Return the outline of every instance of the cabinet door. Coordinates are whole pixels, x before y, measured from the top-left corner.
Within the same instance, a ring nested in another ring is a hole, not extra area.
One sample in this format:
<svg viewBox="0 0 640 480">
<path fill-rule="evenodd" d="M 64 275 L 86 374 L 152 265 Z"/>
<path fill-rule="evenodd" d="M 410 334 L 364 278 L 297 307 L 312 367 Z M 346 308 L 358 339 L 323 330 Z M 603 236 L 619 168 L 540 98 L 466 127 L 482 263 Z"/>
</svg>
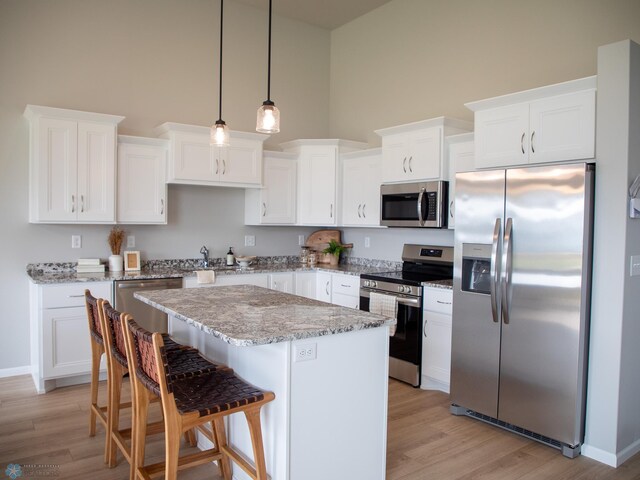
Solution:
<svg viewBox="0 0 640 480">
<path fill-rule="evenodd" d="M 185 133 L 174 133 L 174 139 L 172 153 L 170 160 L 169 172 L 169 176 L 168 180 L 170 183 L 175 181 L 200 182 L 210 182 L 218 179 L 221 168 L 220 158 L 213 154 L 214 149 L 209 145 L 209 138 L 204 135 Z"/>
<path fill-rule="evenodd" d="M 332 293 L 332 303 L 336 305 L 354 309 L 359 309 L 359 296 L 354 297 L 354 296 L 347 295 L 340 293 Z"/>
<path fill-rule="evenodd" d="M 451 321 L 451 315 L 436 312 L 426 311 L 424 315 L 424 330 L 422 366 L 422 374 L 429 380 L 436 380 L 434 387 L 449 392 L 450 378 L 451 346 L 451 334 L 452 330 Z"/>
<path fill-rule="evenodd" d="M 309 146 L 304 149 L 300 156 L 299 171 L 300 178 L 298 195 L 299 223 L 311 225 L 337 225 L 336 194 L 336 171 L 337 151 L 336 147 L 316 146 Z"/>
<path fill-rule="evenodd" d="M 296 185 L 297 179 L 296 174 L 297 170 L 295 161 L 287 159 L 265 157 L 264 162 L 264 187 L 261 191 L 260 219 L 260 223 L 265 224 L 292 224 L 296 222 Z"/>
<path fill-rule="evenodd" d="M 262 143 L 255 141 L 237 138 L 231 138 L 231 146 L 222 149 L 213 147 L 215 157 L 218 163 L 219 180 L 223 182 L 260 185 L 262 181 Z"/>
<path fill-rule="evenodd" d="M 37 144 L 31 147 L 37 150 L 37 159 L 32 169 L 32 199 L 35 206 L 32 210 L 30 220 L 34 222 L 68 222 L 76 220 L 79 204 L 77 193 L 77 122 L 43 117 L 39 121 Z"/>
<path fill-rule="evenodd" d="M 535 101 L 530 104 L 530 142 L 529 163 L 537 163 L 595 158 L 595 90 L 588 90 Z"/>
<path fill-rule="evenodd" d="M 408 179 L 415 180 L 440 179 L 447 173 L 442 167 L 443 160 L 441 154 L 442 148 L 441 144 L 442 134 L 442 127 L 435 127 L 420 131 L 411 133 L 408 138 L 409 150 L 406 165 Z"/>
<path fill-rule="evenodd" d="M 529 103 L 522 103 L 509 106 L 479 111 L 475 113 L 475 160 L 476 168 L 486 168 L 519 165 L 528 163 L 529 141 Z"/>
<path fill-rule="evenodd" d="M 380 194 L 382 159 L 381 155 L 375 155 L 367 158 L 363 166 L 363 170 L 360 179 L 362 186 L 362 209 L 361 207 L 362 220 L 361 224 L 368 226 L 379 226 L 380 222 Z"/>
<path fill-rule="evenodd" d="M 294 293 L 294 276 L 293 272 L 284 272 L 280 273 L 275 273 L 270 275 L 270 284 L 269 289 L 275 290 L 286 293 Z"/>
<path fill-rule="evenodd" d="M 449 146 L 449 173 L 449 209 L 448 228 L 455 228 L 455 176 L 457 172 L 473 171 L 475 167 L 474 142 L 471 140 L 467 142 L 454 143 Z"/>
<path fill-rule="evenodd" d="M 316 278 L 317 274 L 314 272 L 295 272 L 295 294 L 301 296 L 312 299 L 316 299 Z"/>
<path fill-rule="evenodd" d="M 408 157 L 407 153 L 409 138 L 407 134 L 395 134 L 382 137 L 382 163 L 383 182 L 393 182 L 402 181 L 408 179 L 408 172 L 407 163 Z"/>
<path fill-rule="evenodd" d="M 342 165 L 342 178 L 343 182 L 342 187 L 342 224 L 347 225 L 360 225 L 364 223 L 362 209 L 366 180 L 362 175 L 366 173 L 366 158 L 344 159 Z"/>
<path fill-rule="evenodd" d="M 162 147 L 146 145 L 120 144 L 118 148 L 118 167 L 117 218 L 119 223 L 166 224 L 166 191 L 166 150 Z"/>
<path fill-rule="evenodd" d="M 330 273 L 322 272 L 317 272 L 316 283 L 316 299 L 322 301 L 331 303 L 332 300 L 331 289 L 332 288 L 331 283 L 332 278 Z"/>
<path fill-rule="evenodd" d="M 65 376 L 89 373 L 91 369 L 91 354 L 86 307 L 76 307 L 42 310 L 42 346 L 43 350 L 42 365 L 42 375 L 44 379 L 55 378 Z"/>
</svg>

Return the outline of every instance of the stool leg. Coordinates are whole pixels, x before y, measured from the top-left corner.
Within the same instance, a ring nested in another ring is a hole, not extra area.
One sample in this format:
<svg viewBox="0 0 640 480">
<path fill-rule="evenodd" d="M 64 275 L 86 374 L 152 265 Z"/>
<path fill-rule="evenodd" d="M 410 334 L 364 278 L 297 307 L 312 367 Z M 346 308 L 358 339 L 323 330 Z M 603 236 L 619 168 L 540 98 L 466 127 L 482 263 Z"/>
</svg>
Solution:
<svg viewBox="0 0 640 480">
<path fill-rule="evenodd" d="M 98 394 L 99 370 L 100 362 L 103 351 L 97 343 L 92 338 L 91 341 L 92 358 L 91 373 L 91 406 L 97 408 Z M 90 410 L 90 432 L 89 434 L 92 438 L 96 433 L 96 413 L 93 407 Z"/>
<path fill-rule="evenodd" d="M 223 417 L 216 417 L 211 422 L 213 432 L 215 439 L 216 447 L 222 454 L 222 448 L 227 445 L 227 440 Z M 231 480 L 231 464 L 228 456 L 224 452 L 220 461 L 219 460 L 219 465 L 222 477 L 226 480 Z"/>
<path fill-rule="evenodd" d="M 245 415 L 247 420 L 254 453 L 254 460 L 256 467 L 256 480 L 267 480 L 266 465 L 261 429 L 260 412 L 260 407 L 253 409 L 245 410 Z"/>
<path fill-rule="evenodd" d="M 107 461 L 109 468 L 116 467 L 116 461 L 118 448 L 113 437 L 115 431 L 119 430 L 119 418 L 121 398 L 122 380 L 124 373 L 125 373 L 118 363 L 118 366 L 114 365 L 113 371 L 110 377 L 109 407 L 108 426 L 108 454 Z"/>
<path fill-rule="evenodd" d="M 182 436 L 182 431 L 180 419 L 174 414 L 165 412 L 165 480 L 177 480 L 178 463 L 179 459 L 180 440 Z"/>
<path fill-rule="evenodd" d="M 135 403 L 134 420 L 134 425 L 132 433 L 132 447 L 131 476 L 134 480 L 138 478 L 138 474 L 137 469 L 144 465 L 145 457 L 146 435 L 147 422 L 149 402 L 149 393 L 144 389 L 138 389 L 139 391 Z"/>
</svg>

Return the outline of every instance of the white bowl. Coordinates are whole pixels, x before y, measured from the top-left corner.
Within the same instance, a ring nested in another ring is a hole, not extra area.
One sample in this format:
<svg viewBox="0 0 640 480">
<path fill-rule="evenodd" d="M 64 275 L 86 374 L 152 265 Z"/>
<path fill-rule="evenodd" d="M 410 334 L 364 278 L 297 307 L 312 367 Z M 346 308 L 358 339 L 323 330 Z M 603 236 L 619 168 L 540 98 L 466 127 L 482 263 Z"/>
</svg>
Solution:
<svg viewBox="0 0 640 480">
<path fill-rule="evenodd" d="M 248 267 L 256 258 L 256 256 L 238 256 L 240 257 L 236 257 L 236 261 L 240 266 L 241 267 Z"/>
</svg>

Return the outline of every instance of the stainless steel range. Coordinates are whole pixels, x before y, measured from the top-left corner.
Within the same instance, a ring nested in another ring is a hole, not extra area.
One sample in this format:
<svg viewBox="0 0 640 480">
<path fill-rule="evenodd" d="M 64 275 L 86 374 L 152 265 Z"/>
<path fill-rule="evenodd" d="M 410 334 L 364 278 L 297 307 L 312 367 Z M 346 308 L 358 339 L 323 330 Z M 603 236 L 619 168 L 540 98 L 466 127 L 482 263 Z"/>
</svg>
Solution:
<svg viewBox="0 0 640 480">
<path fill-rule="evenodd" d="M 422 316 L 423 294 L 422 282 L 433 280 L 453 279 L 453 247 L 404 244 L 402 257 L 403 263 L 401 270 L 372 274 L 361 274 L 360 279 L 360 310 L 369 311 L 370 294 L 374 292 L 396 297 L 398 306 L 396 332 L 390 339 L 389 376 L 418 387 L 420 386 L 421 370 L 423 320 Z"/>
</svg>

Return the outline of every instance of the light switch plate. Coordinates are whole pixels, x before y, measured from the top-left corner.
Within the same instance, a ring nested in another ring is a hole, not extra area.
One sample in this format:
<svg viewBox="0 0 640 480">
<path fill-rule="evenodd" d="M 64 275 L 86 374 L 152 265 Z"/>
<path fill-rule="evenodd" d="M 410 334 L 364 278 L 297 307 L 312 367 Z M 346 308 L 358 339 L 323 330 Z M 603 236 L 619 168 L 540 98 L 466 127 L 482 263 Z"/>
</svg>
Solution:
<svg viewBox="0 0 640 480">
<path fill-rule="evenodd" d="M 366 248 L 370 248 L 370 237 L 364 237 L 364 247 Z"/>
<path fill-rule="evenodd" d="M 72 238 L 71 247 L 75 249 L 78 249 L 82 247 L 82 240 L 81 235 L 72 235 Z"/>
<path fill-rule="evenodd" d="M 632 255 L 630 258 L 630 276 L 636 276 L 640 275 L 640 255 Z"/>
<path fill-rule="evenodd" d="M 299 246 L 303 246 L 305 243 L 305 236 L 303 235 L 298 235 L 298 244 Z"/>
<path fill-rule="evenodd" d="M 255 245 L 255 236 L 253 235 L 245 235 L 245 246 L 250 247 L 256 246 Z"/>
<path fill-rule="evenodd" d="M 135 246 L 135 237 L 134 235 L 130 235 L 128 236 L 127 237 L 127 242 L 126 247 L 129 248 L 134 248 Z"/>
</svg>

